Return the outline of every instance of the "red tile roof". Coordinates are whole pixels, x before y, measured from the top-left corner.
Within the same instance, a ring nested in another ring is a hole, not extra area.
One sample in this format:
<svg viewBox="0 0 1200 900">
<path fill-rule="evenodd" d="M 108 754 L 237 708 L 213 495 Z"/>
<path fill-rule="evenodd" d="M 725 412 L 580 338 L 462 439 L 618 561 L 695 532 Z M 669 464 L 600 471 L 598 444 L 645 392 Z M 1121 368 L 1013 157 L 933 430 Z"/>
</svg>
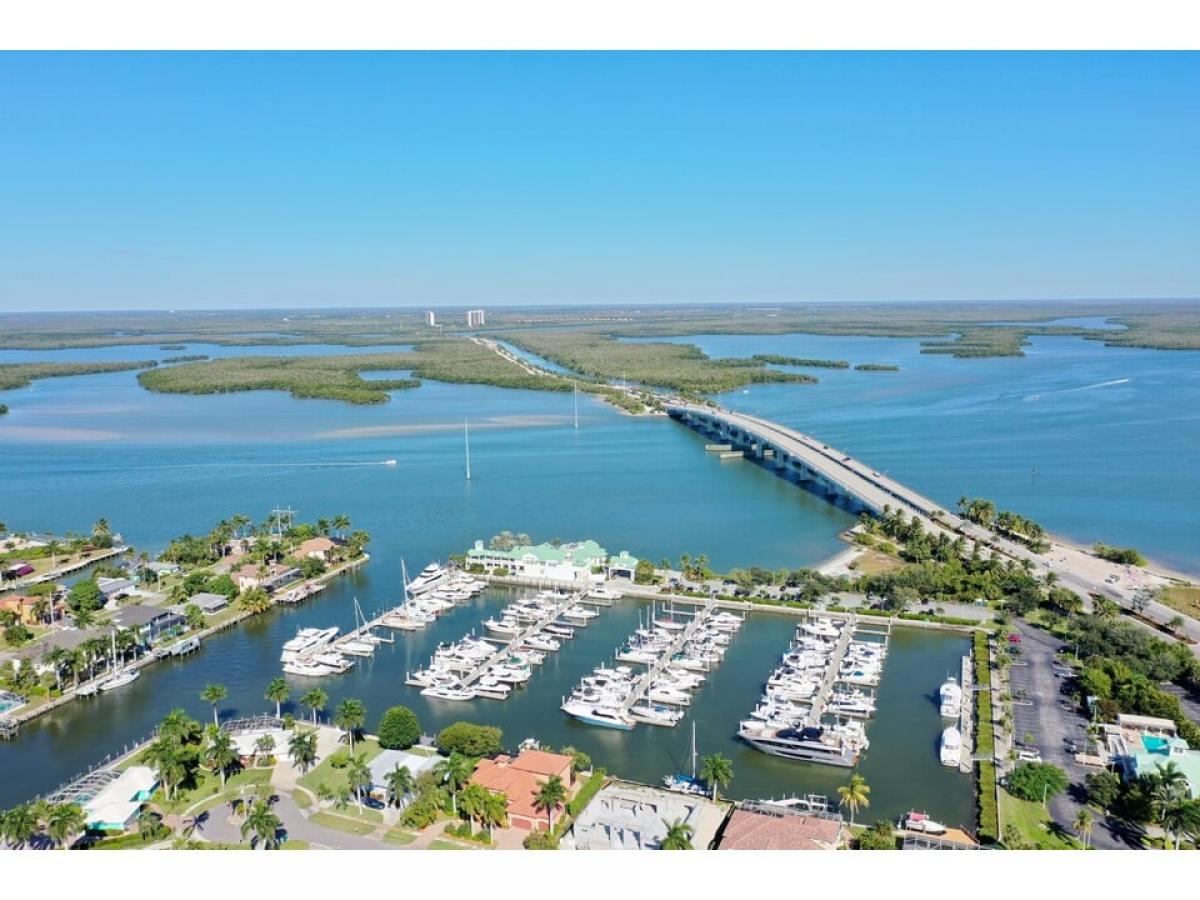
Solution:
<svg viewBox="0 0 1200 900">
<path fill-rule="evenodd" d="M 735 810 L 725 827 L 718 849 L 723 850 L 824 850 L 835 849 L 841 839 L 841 823 L 835 820 L 795 815 L 776 816 L 742 810 Z"/>
<path fill-rule="evenodd" d="M 508 799 L 508 811 L 510 815 L 521 816 L 536 820 L 545 818 L 545 812 L 537 809 L 534 804 L 534 798 L 541 785 L 552 775 L 559 775 L 571 794 L 570 773 L 571 757 L 542 751 L 524 751 L 515 759 L 505 756 L 500 756 L 493 760 L 485 759 L 479 762 L 471 779 L 472 783 L 479 784 L 492 792 L 505 794 Z"/>
</svg>

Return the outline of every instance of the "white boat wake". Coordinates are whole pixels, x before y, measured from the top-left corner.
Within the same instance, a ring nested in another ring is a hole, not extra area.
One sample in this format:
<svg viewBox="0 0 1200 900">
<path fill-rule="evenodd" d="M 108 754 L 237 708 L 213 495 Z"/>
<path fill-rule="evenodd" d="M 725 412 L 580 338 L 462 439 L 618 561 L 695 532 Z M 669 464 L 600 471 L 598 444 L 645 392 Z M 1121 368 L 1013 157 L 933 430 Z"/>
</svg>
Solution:
<svg viewBox="0 0 1200 900">
<path fill-rule="evenodd" d="M 1045 395 L 1051 395 L 1065 393 L 1070 393 L 1090 390 L 1129 383 L 1131 378 L 1120 378 L 1089 385 L 1069 388 L 1046 391 L 1039 394 L 1031 394 L 1022 399 L 1027 401 L 1036 400 Z"/>
</svg>

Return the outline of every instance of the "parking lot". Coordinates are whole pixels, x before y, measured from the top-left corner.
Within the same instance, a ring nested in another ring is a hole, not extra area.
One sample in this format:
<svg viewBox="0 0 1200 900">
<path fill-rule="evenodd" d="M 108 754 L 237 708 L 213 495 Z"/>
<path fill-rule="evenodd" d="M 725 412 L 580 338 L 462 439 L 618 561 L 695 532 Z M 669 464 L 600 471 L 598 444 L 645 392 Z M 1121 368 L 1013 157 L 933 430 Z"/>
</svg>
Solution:
<svg viewBox="0 0 1200 900">
<path fill-rule="evenodd" d="M 1022 623 L 1017 627 L 1021 640 L 1010 671 L 1013 704 L 1014 734 L 1018 750 L 1036 750 L 1043 761 L 1061 767 L 1067 774 L 1072 786 L 1067 792 L 1050 800 L 1049 809 L 1054 821 L 1069 830 L 1077 812 L 1085 805 L 1080 802 L 1084 778 L 1094 769 L 1077 764 L 1074 759 L 1076 745 L 1082 748 L 1086 735 L 1087 719 L 1079 713 L 1067 694 L 1067 680 L 1056 673 L 1056 655 L 1063 643 L 1044 631 Z M 1091 842 L 1096 848 L 1113 849 L 1128 846 L 1127 837 L 1109 827 L 1097 811 L 1089 809 L 1095 821 Z M 1031 743 L 1024 742 L 1027 736 L 1033 737 Z"/>
</svg>

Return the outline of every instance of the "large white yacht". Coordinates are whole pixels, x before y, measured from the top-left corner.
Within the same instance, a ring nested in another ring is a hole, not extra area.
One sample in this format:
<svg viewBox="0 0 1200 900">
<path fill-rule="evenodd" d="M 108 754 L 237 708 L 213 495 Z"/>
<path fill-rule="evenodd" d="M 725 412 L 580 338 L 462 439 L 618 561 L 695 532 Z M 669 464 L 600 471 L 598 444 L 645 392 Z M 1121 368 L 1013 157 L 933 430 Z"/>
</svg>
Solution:
<svg viewBox="0 0 1200 900">
<path fill-rule="evenodd" d="M 286 642 L 283 646 L 280 658 L 281 662 L 289 662 L 314 651 L 331 643 L 339 632 L 338 627 L 334 626 L 326 629 L 312 628 L 301 628 L 295 637 Z"/>
<path fill-rule="evenodd" d="M 962 737 L 957 728 L 952 726 L 946 728 L 942 733 L 940 745 L 940 760 L 944 766 L 956 768 L 960 766 L 962 750 Z"/>
<path fill-rule="evenodd" d="M 448 577 L 448 569 L 435 562 L 426 566 L 408 585 L 409 594 L 415 596 L 434 589 L 443 583 Z"/>
<path fill-rule="evenodd" d="M 944 718 L 955 720 L 959 718 L 961 708 L 962 690 L 955 677 L 951 676 L 939 687 L 940 715 Z"/>
</svg>

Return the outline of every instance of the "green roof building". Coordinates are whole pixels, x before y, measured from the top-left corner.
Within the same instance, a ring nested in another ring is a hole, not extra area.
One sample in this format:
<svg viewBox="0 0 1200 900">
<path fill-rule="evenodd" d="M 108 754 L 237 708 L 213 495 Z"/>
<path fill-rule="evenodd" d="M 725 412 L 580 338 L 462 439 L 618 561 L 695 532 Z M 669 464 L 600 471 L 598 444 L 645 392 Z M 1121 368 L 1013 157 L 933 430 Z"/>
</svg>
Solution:
<svg viewBox="0 0 1200 900">
<path fill-rule="evenodd" d="M 606 549 L 592 539 L 580 542 L 556 544 L 518 545 L 509 550 L 495 549 L 485 546 L 483 541 L 476 541 L 474 547 L 467 551 L 466 558 L 467 565 L 479 565 L 490 571 L 505 570 L 513 576 L 562 584 L 595 583 L 614 575 L 632 576 L 638 560 L 625 551 L 610 557 Z"/>
</svg>

